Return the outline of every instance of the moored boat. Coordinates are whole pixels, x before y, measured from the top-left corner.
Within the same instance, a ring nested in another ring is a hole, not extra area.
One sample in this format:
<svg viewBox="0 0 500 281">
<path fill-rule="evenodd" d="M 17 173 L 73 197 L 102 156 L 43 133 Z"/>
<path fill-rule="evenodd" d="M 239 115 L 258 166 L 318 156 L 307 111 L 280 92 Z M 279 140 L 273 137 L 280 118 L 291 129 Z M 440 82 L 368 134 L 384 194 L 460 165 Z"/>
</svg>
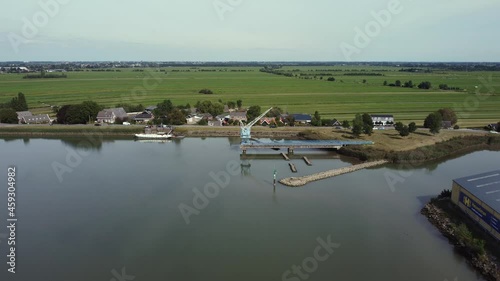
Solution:
<svg viewBox="0 0 500 281">
<path fill-rule="evenodd" d="M 148 134 L 144 133 L 140 134 L 135 134 L 135 137 L 139 139 L 170 139 L 174 136 L 170 133 L 159 132 L 155 134 Z"/>
</svg>

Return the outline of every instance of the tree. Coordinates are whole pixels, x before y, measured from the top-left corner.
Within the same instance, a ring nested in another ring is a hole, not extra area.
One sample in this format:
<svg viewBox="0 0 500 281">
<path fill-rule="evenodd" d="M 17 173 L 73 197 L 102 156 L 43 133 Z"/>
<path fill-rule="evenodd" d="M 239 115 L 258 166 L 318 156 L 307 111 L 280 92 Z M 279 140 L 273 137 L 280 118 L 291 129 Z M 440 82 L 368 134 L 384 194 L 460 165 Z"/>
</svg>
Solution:
<svg viewBox="0 0 500 281">
<path fill-rule="evenodd" d="M 400 80 L 396 80 L 395 82 L 395 86 L 397 87 L 401 87 L 401 81 Z"/>
<path fill-rule="evenodd" d="M 411 80 L 406 82 L 405 82 L 403 87 L 409 88 L 413 88 L 414 86 L 412 81 Z"/>
<path fill-rule="evenodd" d="M 273 107 L 266 115 L 266 117 L 279 117 L 282 113 L 282 109 L 279 107 Z"/>
<path fill-rule="evenodd" d="M 213 103 L 211 108 L 209 109 L 208 114 L 209 112 L 212 116 L 216 116 L 222 114 L 224 111 L 224 105 L 222 103 L 216 102 L 217 103 Z"/>
<path fill-rule="evenodd" d="M 71 105 L 65 105 L 61 107 L 60 107 L 56 115 L 57 121 L 57 123 L 62 124 L 67 124 L 67 113 Z"/>
<path fill-rule="evenodd" d="M 14 124 L 18 123 L 18 119 L 17 114 L 15 110 L 11 108 L 2 108 L 4 109 L 0 109 L 0 123 L 5 123 Z"/>
<path fill-rule="evenodd" d="M 157 116 L 167 116 L 174 108 L 174 106 L 171 100 L 165 100 L 161 103 L 157 104 L 157 108 L 154 111 L 154 115 Z"/>
<path fill-rule="evenodd" d="M 429 128 L 431 133 L 435 134 L 439 132 L 442 126 L 442 119 L 441 115 L 437 112 L 433 112 L 435 113 L 430 113 L 427 117 L 424 122 L 424 127 Z"/>
<path fill-rule="evenodd" d="M 198 92 L 200 93 L 209 95 L 213 94 L 213 91 L 209 89 L 203 89 Z"/>
<path fill-rule="evenodd" d="M 227 105 L 229 109 L 234 109 L 236 107 L 236 103 L 232 101 L 228 101 L 230 102 L 227 102 Z"/>
<path fill-rule="evenodd" d="M 242 100 L 238 100 L 236 101 L 238 109 L 240 109 L 242 106 Z"/>
<path fill-rule="evenodd" d="M 418 86 L 419 89 L 430 89 L 431 87 L 431 83 L 427 81 L 423 81 L 425 82 L 421 82 Z"/>
<path fill-rule="evenodd" d="M 315 111 L 314 116 L 313 116 L 311 121 L 311 125 L 316 126 L 320 126 L 322 125 L 321 118 L 321 117 L 318 111 Z"/>
<path fill-rule="evenodd" d="M 68 109 L 67 110 L 64 123 L 67 124 L 86 124 L 89 120 L 91 117 L 85 114 L 83 108 L 81 104 L 77 104 L 79 105 L 70 105 Z"/>
<path fill-rule="evenodd" d="M 352 123 L 353 123 L 352 127 L 352 131 L 353 135 L 357 137 L 362 133 L 363 129 L 363 119 L 361 115 L 360 114 L 356 114 L 355 118 Z"/>
<path fill-rule="evenodd" d="M 184 111 L 181 110 L 177 108 L 174 108 L 168 115 L 166 119 L 166 123 L 170 125 L 182 125 L 186 123 L 186 117 Z"/>
<path fill-rule="evenodd" d="M 498 122 L 497 125 L 497 132 L 500 132 L 500 122 Z"/>
<path fill-rule="evenodd" d="M 336 79 L 333 77 L 329 77 L 327 80 L 327 81 L 334 82 Z"/>
<path fill-rule="evenodd" d="M 385 80 L 383 83 L 383 86 L 387 86 L 388 84 L 387 80 L 386 82 Z"/>
<path fill-rule="evenodd" d="M 261 107 L 256 105 L 254 105 L 249 108 L 247 112 L 247 118 L 250 122 L 251 121 L 258 117 L 261 113 Z"/>
<path fill-rule="evenodd" d="M 400 136 L 404 137 L 409 135 L 410 134 L 409 127 L 405 125 L 404 125 L 399 132 L 400 134 Z"/>
<path fill-rule="evenodd" d="M 14 109 L 16 111 L 27 111 L 28 109 L 28 108 L 25 96 L 24 95 L 22 92 L 19 92 L 17 97 L 12 98 L 12 99 L 10 103 L 10 107 Z"/>
<path fill-rule="evenodd" d="M 211 111 L 212 107 L 213 106 L 211 101 L 205 100 L 207 101 L 199 102 L 198 102 L 196 106 L 199 112 L 202 113 L 209 113 Z"/>
<path fill-rule="evenodd" d="M 286 123 L 290 126 L 293 127 L 295 124 L 295 119 L 293 115 L 288 115 L 285 119 Z"/>
<path fill-rule="evenodd" d="M 342 127 L 346 129 L 348 129 L 350 126 L 350 124 L 348 120 L 344 120 L 343 122 L 342 120 Z"/>
<path fill-rule="evenodd" d="M 410 133 L 414 133 L 417 129 L 416 123 L 415 122 L 411 122 L 408 126 L 409 130 Z"/>
<path fill-rule="evenodd" d="M 368 113 L 364 113 L 362 116 L 363 128 L 363 132 L 366 134 L 371 135 L 373 132 L 373 126 L 374 128 L 373 120 L 369 114 Z"/>
<path fill-rule="evenodd" d="M 395 130 L 399 132 L 401 131 L 404 125 L 402 122 L 397 122 L 395 125 Z"/>
<path fill-rule="evenodd" d="M 441 116 L 443 121 L 450 121 L 452 125 L 455 125 L 457 123 L 458 119 L 456 114 L 452 109 L 448 108 L 441 108 L 443 109 L 439 109 L 438 112 Z"/>
</svg>

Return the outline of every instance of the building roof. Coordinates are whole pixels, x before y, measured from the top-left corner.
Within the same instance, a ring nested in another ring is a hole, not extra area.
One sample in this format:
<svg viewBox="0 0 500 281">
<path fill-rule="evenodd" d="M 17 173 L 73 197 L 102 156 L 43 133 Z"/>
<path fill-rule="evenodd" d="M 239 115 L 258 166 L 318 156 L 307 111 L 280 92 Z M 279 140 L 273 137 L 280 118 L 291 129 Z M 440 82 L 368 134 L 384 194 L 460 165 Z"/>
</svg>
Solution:
<svg viewBox="0 0 500 281">
<path fill-rule="evenodd" d="M 312 119 L 311 115 L 305 114 L 292 114 L 293 118 L 294 116 L 295 121 L 299 122 L 302 121 L 311 121 Z"/>
<path fill-rule="evenodd" d="M 500 213 L 500 170 L 498 170 L 489 172 L 471 176 L 455 179 L 454 181 L 472 194 L 479 199 L 488 205 L 497 212 Z"/>
<path fill-rule="evenodd" d="M 153 117 L 153 115 L 149 113 L 145 112 L 142 113 L 137 115 L 136 115 L 134 119 L 152 119 Z"/>
<path fill-rule="evenodd" d="M 150 111 L 152 111 L 156 109 L 158 107 L 156 106 L 148 106 L 148 108 L 147 106 L 145 110 Z"/>
<path fill-rule="evenodd" d="M 29 111 L 18 111 L 20 112 L 16 112 L 18 117 L 21 118 L 27 116 L 32 116 L 32 113 Z"/>
<path fill-rule="evenodd" d="M 111 111 L 103 110 L 99 112 L 98 111 L 97 117 L 98 119 L 102 119 L 102 118 L 106 119 L 110 119 L 114 117 L 114 113 Z"/>
<path fill-rule="evenodd" d="M 372 114 L 370 115 L 373 119 L 374 117 L 383 118 L 393 118 L 394 116 L 390 114 Z"/>
<path fill-rule="evenodd" d="M 29 123 L 46 122 L 50 122 L 51 120 L 48 114 L 40 114 L 42 115 L 38 115 L 26 116 L 22 117 L 22 119 L 25 123 Z"/>
<path fill-rule="evenodd" d="M 117 118 L 127 118 L 128 116 L 125 110 L 123 109 L 125 108 L 119 107 L 121 108 L 117 108 L 105 109 L 105 110 L 113 112 Z"/>
<path fill-rule="evenodd" d="M 234 111 L 236 112 L 232 112 L 228 115 L 230 115 L 230 118 L 238 117 L 239 118 L 245 118 L 246 120 L 247 116 L 247 112 L 246 111 L 244 112 L 240 112 Z"/>
</svg>

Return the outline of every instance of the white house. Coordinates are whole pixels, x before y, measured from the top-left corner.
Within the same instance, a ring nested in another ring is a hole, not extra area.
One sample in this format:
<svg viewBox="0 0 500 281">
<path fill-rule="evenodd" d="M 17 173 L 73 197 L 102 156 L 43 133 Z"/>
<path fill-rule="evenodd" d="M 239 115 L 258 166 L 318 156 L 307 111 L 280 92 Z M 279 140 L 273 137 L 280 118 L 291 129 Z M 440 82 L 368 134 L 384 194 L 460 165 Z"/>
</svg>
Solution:
<svg viewBox="0 0 500 281">
<path fill-rule="evenodd" d="M 373 114 L 369 116 L 371 116 L 374 126 L 391 126 L 395 124 L 393 115 L 385 114 Z"/>
</svg>

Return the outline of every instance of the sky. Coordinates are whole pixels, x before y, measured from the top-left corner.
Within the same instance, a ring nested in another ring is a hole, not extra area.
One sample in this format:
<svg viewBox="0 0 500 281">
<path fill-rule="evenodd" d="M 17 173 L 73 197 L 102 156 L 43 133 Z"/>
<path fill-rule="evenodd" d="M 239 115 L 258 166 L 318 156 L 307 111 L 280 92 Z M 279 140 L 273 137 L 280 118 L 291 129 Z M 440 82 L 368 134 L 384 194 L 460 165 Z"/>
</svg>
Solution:
<svg viewBox="0 0 500 281">
<path fill-rule="evenodd" d="M 421 61 L 500 62 L 500 36 L 498 36 L 500 4 L 499 0 L 359 0 L 355 1 L 339 0 L 164 0 L 31 0 L 15 1 L 0 0 L 0 61 Z"/>
</svg>

